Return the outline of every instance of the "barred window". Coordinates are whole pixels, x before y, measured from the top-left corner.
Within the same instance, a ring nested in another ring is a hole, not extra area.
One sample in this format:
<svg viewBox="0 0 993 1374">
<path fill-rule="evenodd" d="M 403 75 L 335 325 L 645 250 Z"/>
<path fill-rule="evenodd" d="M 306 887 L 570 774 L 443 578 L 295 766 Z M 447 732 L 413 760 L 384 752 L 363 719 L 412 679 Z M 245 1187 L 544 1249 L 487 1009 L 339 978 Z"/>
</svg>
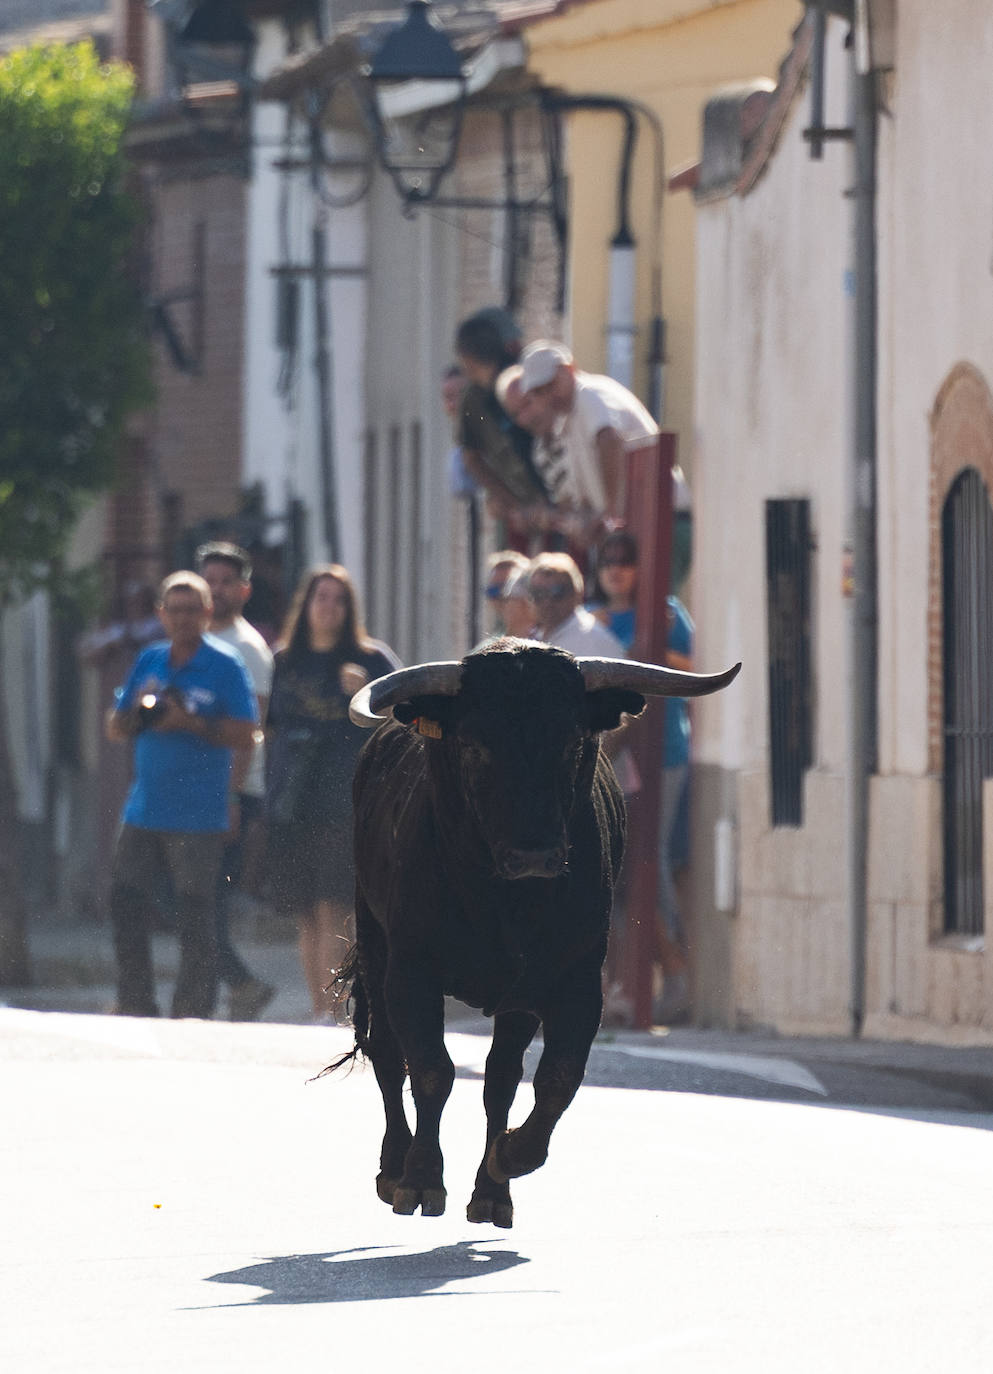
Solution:
<svg viewBox="0 0 993 1374">
<path fill-rule="evenodd" d="M 767 590 L 771 824 L 775 826 L 803 826 L 803 774 L 812 764 L 812 701 L 810 633 L 810 589 L 811 577 L 810 502 L 806 499 L 775 499 L 766 501 L 766 556 Z"/>
<path fill-rule="evenodd" d="M 983 860 L 983 781 L 993 775 L 993 599 L 993 511 L 984 481 L 977 470 L 969 467 L 954 481 L 942 513 L 942 580 L 944 699 L 944 791 L 945 933 L 969 936 L 982 935 L 984 928 Z"/>
</svg>

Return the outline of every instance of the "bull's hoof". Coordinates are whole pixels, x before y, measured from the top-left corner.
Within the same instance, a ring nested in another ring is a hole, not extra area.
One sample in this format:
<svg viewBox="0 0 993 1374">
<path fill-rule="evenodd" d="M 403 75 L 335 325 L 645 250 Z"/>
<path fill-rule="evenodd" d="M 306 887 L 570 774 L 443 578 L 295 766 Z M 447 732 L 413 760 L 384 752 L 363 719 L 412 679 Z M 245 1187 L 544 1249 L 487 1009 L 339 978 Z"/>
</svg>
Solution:
<svg viewBox="0 0 993 1374">
<path fill-rule="evenodd" d="M 444 1215 L 447 1195 L 445 1188 L 430 1188 L 418 1189 L 399 1185 L 395 1187 L 392 1199 L 393 1212 L 399 1215 L 413 1215 L 419 1206 L 423 1217 L 434 1217 Z"/>
<path fill-rule="evenodd" d="M 473 1196 L 467 1207 L 467 1220 L 472 1223 L 488 1223 L 504 1229 L 512 1229 L 513 1221 L 513 1206 L 511 1202 L 497 1201 L 490 1198 Z"/>
<path fill-rule="evenodd" d="M 520 1145 L 520 1129 L 511 1129 L 503 1132 L 494 1140 L 487 1157 L 486 1166 L 488 1175 L 495 1183 L 504 1184 L 515 1178 L 531 1173 L 542 1166 L 547 1158 L 547 1149 L 536 1153 L 530 1158 L 518 1148 L 515 1156 L 515 1147 Z"/>
<path fill-rule="evenodd" d="M 393 1205 L 395 1192 L 398 1185 L 398 1180 L 381 1173 L 377 1176 L 376 1185 L 377 1195 L 382 1202 L 392 1207 Z"/>
</svg>

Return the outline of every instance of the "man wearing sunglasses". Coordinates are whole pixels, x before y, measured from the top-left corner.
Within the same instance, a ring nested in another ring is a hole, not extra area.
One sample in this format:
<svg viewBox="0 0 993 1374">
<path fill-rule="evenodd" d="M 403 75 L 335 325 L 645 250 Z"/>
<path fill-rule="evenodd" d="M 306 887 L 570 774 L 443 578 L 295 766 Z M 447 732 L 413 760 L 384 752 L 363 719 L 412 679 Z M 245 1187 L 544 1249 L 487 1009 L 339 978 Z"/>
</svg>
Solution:
<svg viewBox="0 0 993 1374">
<path fill-rule="evenodd" d="M 503 597 L 506 586 L 512 579 L 528 572 L 531 562 L 526 556 L 512 549 L 505 549 L 493 553 L 488 560 L 485 593 L 488 609 L 487 620 L 491 629 L 488 638 L 514 632 L 505 622 Z"/>
<path fill-rule="evenodd" d="M 584 585 L 582 575 L 576 563 L 568 554 L 546 553 L 535 558 L 530 565 L 529 580 L 530 597 L 535 607 L 537 626 L 534 637 L 568 651 L 578 657 L 599 657 L 624 658 L 625 652 L 619 640 L 589 612 L 583 608 Z"/>
</svg>

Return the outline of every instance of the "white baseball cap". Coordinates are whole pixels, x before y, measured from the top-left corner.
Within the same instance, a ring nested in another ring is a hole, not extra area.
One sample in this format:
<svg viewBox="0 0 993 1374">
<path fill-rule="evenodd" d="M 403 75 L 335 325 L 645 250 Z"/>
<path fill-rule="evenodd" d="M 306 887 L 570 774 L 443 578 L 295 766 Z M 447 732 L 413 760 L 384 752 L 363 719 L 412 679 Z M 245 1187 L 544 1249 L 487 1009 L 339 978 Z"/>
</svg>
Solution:
<svg viewBox="0 0 993 1374">
<path fill-rule="evenodd" d="M 560 366 L 573 364 L 573 355 L 564 344 L 546 340 L 538 340 L 527 347 L 521 355 L 520 362 L 521 367 L 520 390 L 525 393 L 552 381 Z"/>
</svg>

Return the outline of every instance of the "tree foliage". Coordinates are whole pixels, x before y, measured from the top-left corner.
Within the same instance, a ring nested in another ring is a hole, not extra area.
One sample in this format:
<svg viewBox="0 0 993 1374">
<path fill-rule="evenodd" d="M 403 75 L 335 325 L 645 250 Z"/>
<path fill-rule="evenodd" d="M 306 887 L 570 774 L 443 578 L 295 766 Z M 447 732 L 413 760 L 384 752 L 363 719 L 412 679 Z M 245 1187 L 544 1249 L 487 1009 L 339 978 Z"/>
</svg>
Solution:
<svg viewBox="0 0 993 1374">
<path fill-rule="evenodd" d="M 140 296 L 133 270 L 137 208 L 127 193 L 123 141 L 133 94 L 132 74 L 123 66 L 101 66 L 91 44 L 66 47 L 34 47 L 0 58 L 0 609 L 33 587 L 52 582 L 83 501 L 112 482 L 121 430 L 127 413 L 147 399 L 149 370 Z M 3 697 L 0 686 L 0 986 L 30 982 L 25 910 L 17 855 L 17 821 Z"/>
<path fill-rule="evenodd" d="M 140 296 L 133 271 L 137 208 L 127 191 L 123 140 L 133 95 L 132 73 L 121 64 L 102 66 L 90 43 L 69 46 L 26 48 L 0 60 L 0 363 L 0 604 L 40 581 L 63 550 L 83 500 L 112 482 L 121 427 L 128 412 L 147 399 L 149 370 Z"/>
</svg>

